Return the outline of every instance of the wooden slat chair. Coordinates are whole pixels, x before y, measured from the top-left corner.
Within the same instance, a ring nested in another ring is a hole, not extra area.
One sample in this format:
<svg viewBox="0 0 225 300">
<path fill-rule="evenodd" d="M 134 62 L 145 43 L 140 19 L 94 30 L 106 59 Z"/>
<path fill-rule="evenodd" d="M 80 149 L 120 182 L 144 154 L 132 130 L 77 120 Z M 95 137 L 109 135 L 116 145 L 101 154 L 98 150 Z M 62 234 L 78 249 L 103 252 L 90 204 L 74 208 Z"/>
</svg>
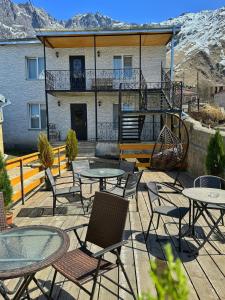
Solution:
<svg viewBox="0 0 225 300">
<path fill-rule="evenodd" d="M 154 215 L 157 214 L 158 216 L 156 230 L 158 229 L 160 217 L 163 216 L 170 217 L 176 219 L 178 219 L 179 223 L 179 234 L 178 232 L 179 240 L 179 251 L 181 251 L 181 239 L 182 235 L 181 230 L 181 222 L 184 217 L 188 212 L 190 209 L 190 207 L 179 207 L 166 198 L 162 196 L 159 192 L 157 183 L 155 182 L 149 182 L 147 184 L 149 200 L 151 212 L 151 215 L 148 228 L 145 237 L 145 241 L 147 242 Z M 166 202 L 170 205 L 166 205 L 162 202 Z M 156 203 L 158 203 L 158 205 L 152 205 Z"/>
<path fill-rule="evenodd" d="M 60 273 L 65 277 L 77 285 L 82 289 L 93 299 L 97 282 L 99 276 L 102 276 L 115 283 L 111 278 L 104 274 L 116 268 L 121 268 L 129 287 L 129 290 L 116 283 L 118 287 L 122 288 L 128 292 L 136 299 L 135 295 L 120 257 L 121 247 L 128 242 L 123 240 L 123 235 L 129 203 L 126 199 L 117 196 L 102 192 L 96 192 L 91 213 L 89 224 L 79 225 L 65 231 L 74 231 L 81 247 L 79 248 L 68 252 L 59 260 L 53 265 L 55 272 L 50 292 L 51 297 L 57 273 L 58 271 Z M 87 225 L 87 233 L 84 241 L 81 240 L 78 234 L 77 230 L 86 227 Z M 95 253 L 91 252 L 88 247 L 91 243 L 101 248 L 101 250 Z M 115 255 L 115 260 L 105 260 L 104 255 L 109 252 Z M 89 282 L 93 282 L 91 291 L 84 287 L 84 285 Z"/>
<path fill-rule="evenodd" d="M 144 171 L 142 171 L 131 174 L 128 174 L 125 184 L 123 185 L 118 184 L 109 189 L 105 189 L 104 192 L 105 192 L 120 196 L 124 198 L 135 197 L 137 211 L 139 211 L 138 202 L 138 189 L 139 185 L 143 172 Z"/>
<path fill-rule="evenodd" d="M 70 195 L 74 196 L 78 193 L 80 196 L 80 198 L 82 206 L 84 213 L 85 214 L 84 204 L 83 199 L 81 187 L 80 181 L 79 184 L 76 186 L 60 188 L 57 188 L 57 185 L 61 185 L 56 183 L 53 176 L 51 171 L 50 168 L 47 168 L 46 171 L 46 175 L 50 183 L 53 195 L 53 215 L 54 217 L 55 213 L 57 197 L 67 196 Z M 60 183 L 63 184 L 65 183 Z"/>
<path fill-rule="evenodd" d="M 93 184 L 98 182 L 98 180 L 97 179 L 93 179 L 85 178 L 80 177 L 80 173 L 84 170 L 88 170 L 90 169 L 90 165 L 89 160 L 82 160 L 78 161 L 72 161 L 72 168 L 73 178 L 74 186 L 76 182 L 81 183 L 81 188 L 82 190 L 82 185 L 90 185 L 90 193 L 92 193 L 92 188 Z"/>
</svg>

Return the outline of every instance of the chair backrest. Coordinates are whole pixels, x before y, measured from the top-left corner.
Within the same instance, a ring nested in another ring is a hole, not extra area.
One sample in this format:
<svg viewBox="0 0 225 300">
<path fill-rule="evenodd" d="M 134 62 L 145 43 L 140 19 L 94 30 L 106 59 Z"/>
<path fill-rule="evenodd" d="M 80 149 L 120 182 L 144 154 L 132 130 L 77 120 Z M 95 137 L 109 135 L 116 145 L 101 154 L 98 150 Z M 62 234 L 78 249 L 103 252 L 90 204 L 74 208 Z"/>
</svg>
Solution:
<svg viewBox="0 0 225 300">
<path fill-rule="evenodd" d="M 148 191 L 149 199 L 153 204 L 153 202 L 158 200 L 159 202 L 158 188 L 156 182 L 149 182 L 147 183 Z"/>
<path fill-rule="evenodd" d="M 124 160 L 120 160 L 119 164 L 119 168 L 126 172 L 127 173 L 133 173 L 135 168 L 135 164 L 137 163 L 133 162 L 129 162 Z"/>
<path fill-rule="evenodd" d="M 135 194 L 137 191 L 139 183 L 141 179 L 141 177 L 143 173 L 143 171 L 139 171 L 141 172 L 136 172 L 132 174 L 129 173 L 124 187 L 124 197 L 126 197 Z"/>
<path fill-rule="evenodd" d="M 104 248 L 119 242 L 123 240 L 123 233 L 125 225 L 127 213 L 128 211 L 129 201 L 121 197 L 108 193 L 100 192 L 96 192 L 94 199 L 89 223 L 86 237 L 86 241 L 94 244 L 100 247 Z"/>
<path fill-rule="evenodd" d="M 51 171 L 50 168 L 47 168 L 45 172 L 48 179 L 50 183 L 52 191 L 53 191 L 54 194 L 56 190 L 55 181 Z"/>
<path fill-rule="evenodd" d="M 88 160 L 82 160 L 78 161 L 72 161 L 72 170 L 74 174 L 78 174 L 82 171 L 85 170 L 90 169 L 90 165 Z"/>
<path fill-rule="evenodd" d="M 225 189 L 225 180 L 219 177 L 211 175 L 203 175 L 205 176 L 200 176 L 195 179 L 194 182 L 194 187 L 206 187 L 210 188 Z"/>
<path fill-rule="evenodd" d="M 4 197 L 2 192 L 0 192 L 0 232 L 6 230 L 7 228 L 6 217 L 4 205 Z"/>
</svg>

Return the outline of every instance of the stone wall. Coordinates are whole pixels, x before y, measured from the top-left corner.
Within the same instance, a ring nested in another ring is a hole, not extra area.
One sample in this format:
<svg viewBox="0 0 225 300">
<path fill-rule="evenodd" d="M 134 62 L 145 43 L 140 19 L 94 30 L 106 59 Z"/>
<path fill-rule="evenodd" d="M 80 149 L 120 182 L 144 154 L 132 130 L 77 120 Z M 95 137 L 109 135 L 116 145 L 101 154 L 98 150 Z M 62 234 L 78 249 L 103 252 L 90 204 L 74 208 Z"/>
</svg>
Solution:
<svg viewBox="0 0 225 300">
<path fill-rule="evenodd" d="M 188 129 L 189 135 L 189 147 L 187 163 L 188 165 L 188 172 L 189 172 L 195 177 L 205 174 L 207 174 L 205 166 L 205 161 L 207 153 L 207 148 L 209 141 L 210 137 L 214 135 L 215 131 L 215 130 L 208 128 L 202 126 L 200 122 L 196 121 L 189 117 L 185 120 L 185 123 Z M 225 132 L 220 132 L 223 137 L 225 143 Z"/>
</svg>

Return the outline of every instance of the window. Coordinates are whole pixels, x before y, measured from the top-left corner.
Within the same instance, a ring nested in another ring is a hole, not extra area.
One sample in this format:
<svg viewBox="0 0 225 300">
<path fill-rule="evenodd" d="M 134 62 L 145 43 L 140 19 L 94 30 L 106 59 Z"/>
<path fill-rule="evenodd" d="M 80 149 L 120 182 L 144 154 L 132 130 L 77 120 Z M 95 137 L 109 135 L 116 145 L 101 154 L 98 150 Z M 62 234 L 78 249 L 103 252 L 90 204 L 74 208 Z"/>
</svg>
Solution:
<svg viewBox="0 0 225 300">
<path fill-rule="evenodd" d="M 42 57 L 38 57 L 36 58 L 27 58 L 27 79 L 31 80 L 44 79 L 44 58 Z"/>
<path fill-rule="evenodd" d="M 126 79 L 131 79 L 132 77 L 132 56 L 115 56 L 114 55 L 113 60 L 114 78 L 117 79 L 121 79 L 122 75 L 121 77 L 122 72 L 122 68 L 124 69 L 123 73 L 123 77 Z"/>
<path fill-rule="evenodd" d="M 119 129 L 118 128 L 118 109 L 119 105 L 117 104 L 113 104 L 113 130 Z"/>
<path fill-rule="evenodd" d="M 124 77 L 127 79 L 131 79 L 132 77 L 132 56 L 124 56 Z"/>
<path fill-rule="evenodd" d="M 47 126 L 46 121 L 46 108 L 44 104 L 29 104 L 29 112 L 30 126 L 29 124 L 30 129 L 46 129 Z"/>
</svg>

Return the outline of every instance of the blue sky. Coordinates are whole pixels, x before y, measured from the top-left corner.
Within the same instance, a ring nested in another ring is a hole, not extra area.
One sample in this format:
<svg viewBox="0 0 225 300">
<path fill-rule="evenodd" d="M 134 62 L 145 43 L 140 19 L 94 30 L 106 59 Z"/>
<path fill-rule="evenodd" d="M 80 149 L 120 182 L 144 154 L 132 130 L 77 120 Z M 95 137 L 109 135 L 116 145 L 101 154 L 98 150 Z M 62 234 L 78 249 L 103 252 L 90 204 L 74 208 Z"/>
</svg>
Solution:
<svg viewBox="0 0 225 300">
<path fill-rule="evenodd" d="M 196 12 L 207 9 L 214 9 L 225 6 L 225 0 L 153 0 L 81 0 L 77 1 L 75 0 L 31 0 L 34 5 L 44 8 L 54 17 L 58 19 L 67 19 L 76 14 L 88 12 L 99 12 L 118 20 L 130 22 L 142 23 L 163 21 L 169 18 L 177 16 L 184 12 Z M 18 3 L 26 1 L 18 0 L 14 1 Z"/>
</svg>

